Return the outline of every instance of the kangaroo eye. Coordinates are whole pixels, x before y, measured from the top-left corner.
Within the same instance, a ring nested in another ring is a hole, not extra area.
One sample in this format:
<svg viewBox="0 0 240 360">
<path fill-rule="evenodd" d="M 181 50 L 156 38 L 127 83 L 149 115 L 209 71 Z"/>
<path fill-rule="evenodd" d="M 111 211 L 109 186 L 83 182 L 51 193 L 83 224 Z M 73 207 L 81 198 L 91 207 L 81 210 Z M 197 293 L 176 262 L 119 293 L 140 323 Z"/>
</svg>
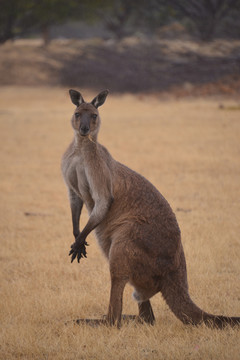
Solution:
<svg viewBox="0 0 240 360">
<path fill-rule="evenodd" d="M 95 121 L 97 117 L 97 114 L 92 114 L 92 117 Z"/>
<path fill-rule="evenodd" d="M 75 113 L 75 117 L 77 118 L 81 115 L 79 113 Z"/>
</svg>

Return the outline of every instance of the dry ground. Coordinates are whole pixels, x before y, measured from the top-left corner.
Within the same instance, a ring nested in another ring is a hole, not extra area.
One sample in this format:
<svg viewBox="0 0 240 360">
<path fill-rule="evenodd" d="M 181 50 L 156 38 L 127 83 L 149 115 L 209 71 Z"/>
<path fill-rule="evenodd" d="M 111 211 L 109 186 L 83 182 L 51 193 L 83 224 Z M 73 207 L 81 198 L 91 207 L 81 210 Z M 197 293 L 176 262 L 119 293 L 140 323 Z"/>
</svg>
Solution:
<svg viewBox="0 0 240 360">
<path fill-rule="evenodd" d="M 0 314 L 1 322 L 0 359 L 175 359 L 239 359 L 239 330 L 228 328 L 222 331 L 209 329 L 203 326 L 197 328 L 182 325 L 169 310 L 159 294 L 152 301 L 157 323 L 153 328 L 146 325 L 124 324 L 120 331 L 114 328 L 78 326 L 66 321 L 81 317 L 99 317 L 106 313 L 110 288 L 108 266 L 96 243 L 93 235 L 89 236 L 88 258 L 71 264 L 68 255 L 70 245 L 73 241 L 67 192 L 60 173 L 60 162 L 61 156 L 72 136 L 70 118 L 73 108 L 65 88 L 40 88 L 0 87 L 0 154 L 1 172 L 0 177 L 1 205 L 0 221 L 1 303 Z M 190 292 L 195 302 L 205 310 L 217 314 L 240 315 L 240 238 L 240 137 L 239 104 L 236 99 L 190 99 L 165 101 L 152 96 L 110 95 L 106 103 L 100 110 L 102 117 L 102 127 L 99 141 L 106 145 L 114 157 L 146 176 L 167 198 L 176 214 L 181 228 L 188 268 Z M 132 288 L 127 286 L 124 296 L 124 313 L 135 314 L 138 308 L 131 297 Z M 90 100 L 95 94 L 83 91 L 84 96 Z M 84 212 L 82 222 L 86 222 L 88 215 Z"/>
</svg>

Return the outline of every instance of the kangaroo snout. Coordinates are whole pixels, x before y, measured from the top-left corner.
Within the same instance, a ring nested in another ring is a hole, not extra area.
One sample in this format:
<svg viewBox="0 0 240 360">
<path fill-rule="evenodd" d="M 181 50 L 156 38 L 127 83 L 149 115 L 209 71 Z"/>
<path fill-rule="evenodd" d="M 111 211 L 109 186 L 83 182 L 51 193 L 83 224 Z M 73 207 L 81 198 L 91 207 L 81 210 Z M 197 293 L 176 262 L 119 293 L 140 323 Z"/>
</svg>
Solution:
<svg viewBox="0 0 240 360">
<path fill-rule="evenodd" d="M 89 126 L 84 125 L 79 127 L 81 128 L 78 130 L 80 130 L 80 134 L 81 136 L 85 136 L 89 134 L 90 130 Z"/>
</svg>

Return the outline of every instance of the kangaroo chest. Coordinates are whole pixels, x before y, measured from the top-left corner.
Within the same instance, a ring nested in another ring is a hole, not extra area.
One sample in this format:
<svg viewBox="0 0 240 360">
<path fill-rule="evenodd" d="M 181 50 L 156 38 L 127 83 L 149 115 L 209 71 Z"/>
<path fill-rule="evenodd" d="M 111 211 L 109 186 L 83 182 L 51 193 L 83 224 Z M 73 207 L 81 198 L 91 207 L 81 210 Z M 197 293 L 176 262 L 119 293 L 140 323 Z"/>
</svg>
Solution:
<svg viewBox="0 0 240 360">
<path fill-rule="evenodd" d="M 94 202 L 91 195 L 91 191 L 88 180 L 86 174 L 83 158 L 80 154 L 72 155 L 70 159 L 67 160 L 64 167 L 64 161 L 62 167 L 64 179 L 68 187 L 72 190 L 82 199 L 86 206 L 89 212 L 91 211 L 94 205 Z"/>
</svg>

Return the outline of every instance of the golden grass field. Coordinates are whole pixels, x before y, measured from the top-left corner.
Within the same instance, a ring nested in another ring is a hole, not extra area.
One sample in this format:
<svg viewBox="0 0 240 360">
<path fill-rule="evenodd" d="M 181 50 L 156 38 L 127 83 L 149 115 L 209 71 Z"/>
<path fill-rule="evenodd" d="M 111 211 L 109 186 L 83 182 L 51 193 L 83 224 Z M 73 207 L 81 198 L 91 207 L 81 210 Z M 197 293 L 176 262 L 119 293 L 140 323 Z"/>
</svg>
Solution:
<svg viewBox="0 0 240 360">
<path fill-rule="evenodd" d="M 108 264 L 97 245 L 93 234 L 89 236 L 88 258 L 71 264 L 68 252 L 73 241 L 70 211 L 66 189 L 60 171 L 61 157 L 72 137 L 70 118 L 74 108 L 69 99 L 67 88 L 48 88 L 0 87 L 0 154 L 1 172 L 0 181 L 1 203 L 0 224 L 1 248 L 1 296 L 0 319 L 1 325 L 0 358 L 5 360 L 18 359 L 58 359 L 62 360 L 83 359 L 220 359 L 238 360 L 240 356 L 240 329 L 213 330 L 204 326 L 196 327 L 183 325 L 171 312 L 159 293 L 151 300 L 157 321 L 154 327 L 132 323 L 123 325 L 120 330 L 103 326 L 96 328 L 74 325 L 72 320 L 78 318 L 98 318 L 107 312 L 110 286 Z M 161 99 L 156 96 L 110 95 L 101 110 L 102 124 L 99 139 L 109 150 L 115 158 L 147 177 L 167 198 L 176 214 L 180 225 L 187 263 L 190 293 L 197 305 L 210 313 L 240 316 L 240 114 L 239 99 L 212 98 L 208 99 Z M 132 288 L 127 286 L 124 295 L 124 314 L 137 314 L 137 304 L 131 299 Z M 82 90 L 84 98 L 90 100 L 97 94 Z M 87 214 L 84 209 L 81 222 L 86 223 Z"/>
</svg>

